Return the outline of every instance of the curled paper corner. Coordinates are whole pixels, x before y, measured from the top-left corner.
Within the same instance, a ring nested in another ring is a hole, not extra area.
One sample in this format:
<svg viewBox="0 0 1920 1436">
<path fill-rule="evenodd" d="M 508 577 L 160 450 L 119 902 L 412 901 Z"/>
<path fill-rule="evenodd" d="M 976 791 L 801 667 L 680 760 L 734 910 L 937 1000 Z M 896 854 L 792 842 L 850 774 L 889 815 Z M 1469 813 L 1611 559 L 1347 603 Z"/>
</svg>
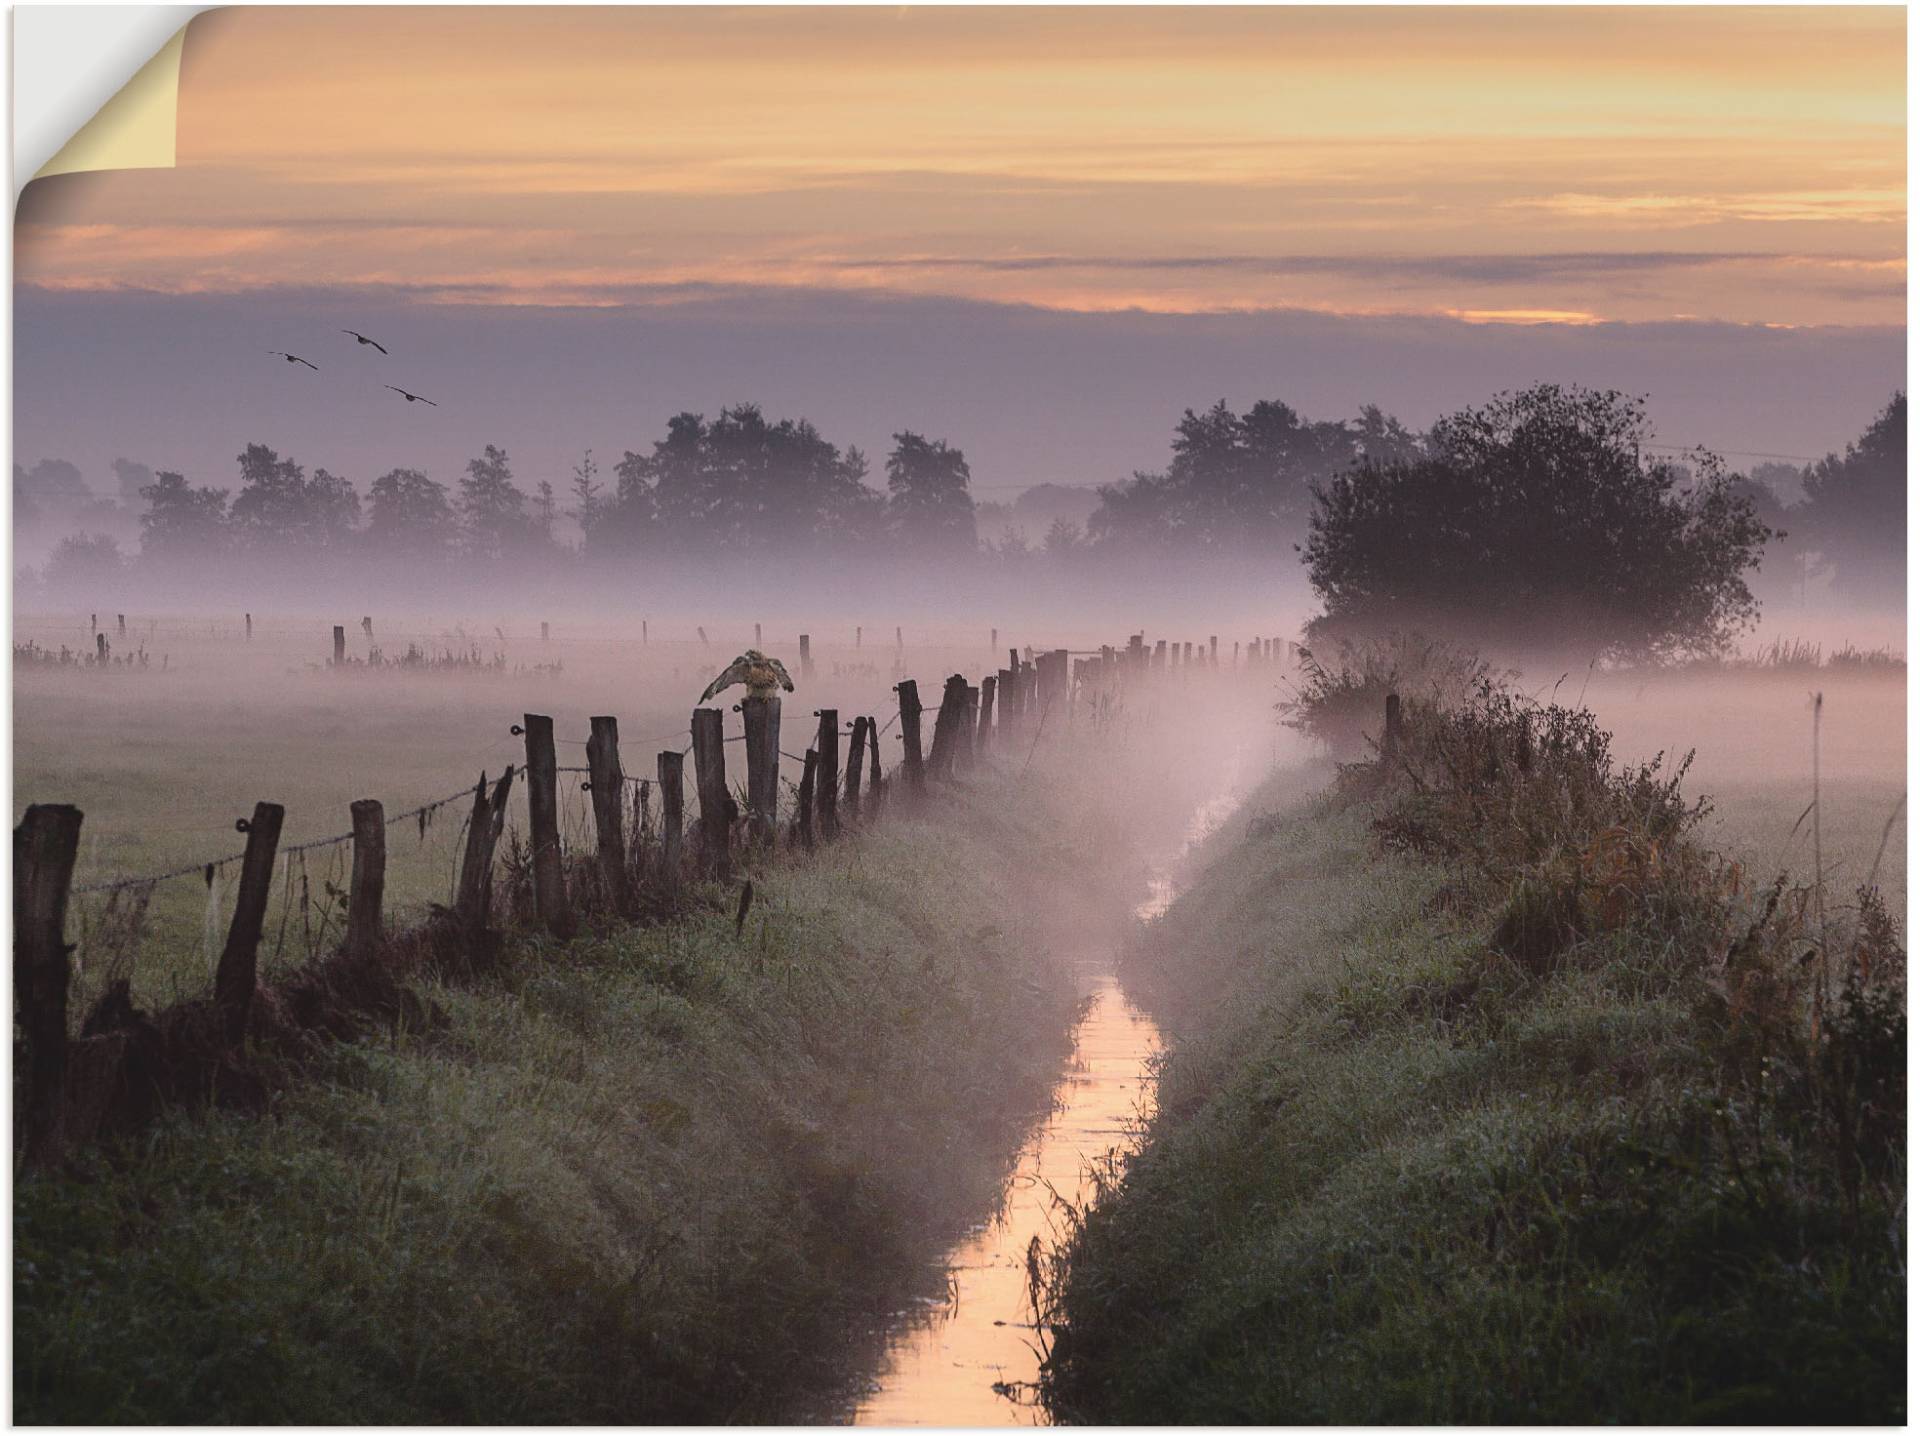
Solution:
<svg viewBox="0 0 1920 1436">
<path fill-rule="evenodd" d="M 141 168 L 172 168 L 175 164 L 180 66 L 188 25 L 180 26 L 162 48 L 135 73 L 55 155 L 35 173 L 34 178 L 101 170 Z"/>
</svg>

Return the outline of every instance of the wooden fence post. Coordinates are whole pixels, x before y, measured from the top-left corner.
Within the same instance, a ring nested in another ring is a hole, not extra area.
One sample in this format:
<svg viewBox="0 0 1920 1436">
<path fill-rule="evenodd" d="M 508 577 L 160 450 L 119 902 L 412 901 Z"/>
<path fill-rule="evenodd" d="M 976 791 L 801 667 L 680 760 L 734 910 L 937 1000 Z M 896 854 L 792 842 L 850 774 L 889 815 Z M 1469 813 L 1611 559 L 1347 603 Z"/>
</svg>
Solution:
<svg viewBox="0 0 1920 1436">
<path fill-rule="evenodd" d="M 64 1093 L 67 1056 L 67 1008 L 70 980 L 70 949 L 64 939 L 64 924 L 83 815 L 76 806 L 30 804 L 14 834 L 15 983 L 17 1019 L 26 1048 L 24 1108 L 16 1113 L 16 1141 L 29 1161 L 36 1162 L 56 1156 Z"/>
<path fill-rule="evenodd" d="M 963 767 L 970 768 L 974 765 L 976 754 L 975 736 L 979 726 L 979 714 L 981 697 L 980 688 L 974 685 L 967 685 L 964 690 L 964 705 L 961 725 L 957 733 L 956 756 Z"/>
<path fill-rule="evenodd" d="M 126 636 L 126 618 L 124 614 L 116 614 L 117 624 L 117 635 L 123 640 Z"/>
<path fill-rule="evenodd" d="M 840 833 L 837 807 L 840 781 L 840 735 L 837 709 L 821 709 L 819 713 L 819 724 L 816 742 L 817 764 L 815 791 L 818 808 L 819 830 L 823 840 L 832 841 Z"/>
<path fill-rule="evenodd" d="M 333 625 L 332 632 L 333 665 L 337 667 L 344 665 L 346 658 L 346 642 L 344 625 Z"/>
<path fill-rule="evenodd" d="M 876 720 L 871 714 L 866 719 L 868 738 L 869 786 L 868 809 L 869 814 L 876 813 L 883 797 L 884 788 L 879 740 L 880 732 Z"/>
<path fill-rule="evenodd" d="M 777 821 L 781 698 L 774 696 L 766 698 L 748 697 L 741 704 L 745 736 L 748 799 L 751 821 L 757 838 L 771 843 L 775 838 Z"/>
<path fill-rule="evenodd" d="M 762 626 L 758 621 L 754 625 L 754 649 L 759 650 L 762 645 Z"/>
<path fill-rule="evenodd" d="M 812 678 L 814 671 L 814 667 L 810 647 L 810 635 L 802 633 L 799 637 L 799 642 L 801 677 L 806 678 Z"/>
<path fill-rule="evenodd" d="M 904 680 L 895 687 L 899 697 L 900 722 L 904 752 L 903 762 L 909 793 L 916 797 L 923 795 L 925 778 L 921 742 L 921 706 L 915 680 Z"/>
<path fill-rule="evenodd" d="M 957 674 L 949 676 L 943 691 L 941 706 L 937 712 L 932 747 L 926 763 L 934 776 L 950 778 L 955 770 L 957 753 L 965 723 L 967 685 L 963 676 Z"/>
<path fill-rule="evenodd" d="M 684 803 L 684 755 L 676 751 L 663 751 L 658 754 L 656 771 L 662 799 L 662 878 L 670 894 L 677 887 L 682 858 L 683 807 Z"/>
<path fill-rule="evenodd" d="M 703 863 L 707 870 L 723 879 L 730 875 L 731 865 L 730 843 L 732 820 L 736 806 L 727 790 L 721 709 L 697 707 L 692 714 L 692 734 Z"/>
<path fill-rule="evenodd" d="M 611 716 L 590 716 L 590 735 L 586 750 L 601 872 L 611 906 L 622 917 L 632 916 L 632 911 L 623 823 L 624 776 L 619 755 L 617 718 Z"/>
<path fill-rule="evenodd" d="M 528 791 L 530 839 L 537 918 L 557 937 L 570 937 L 573 925 L 567 904 L 558 820 L 558 789 L 552 717 L 528 713 L 523 717 Z"/>
<path fill-rule="evenodd" d="M 818 765 L 818 753 L 810 748 L 804 756 L 802 778 L 798 791 L 796 824 L 798 835 L 803 846 L 810 850 L 813 846 L 813 816 Z"/>
<path fill-rule="evenodd" d="M 845 784 L 845 795 L 849 821 L 858 821 L 860 814 L 860 798 L 863 774 L 864 749 L 869 731 L 869 721 L 866 717 L 857 715 L 854 720 L 851 734 Z"/>
<path fill-rule="evenodd" d="M 371 642 L 374 637 L 373 621 L 371 616 L 363 616 L 361 623 L 364 636 Z"/>
<path fill-rule="evenodd" d="M 245 637 L 247 641 L 251 641 L 253 627 L 252 618 L 250 612 L 244 614 L 245 628 Z"/>
<path fill-rule="evenodd" d="M 215 1004 L 222 1014 L 226 1040 L 237 1043 L 244 1036 L 257 983 L 257 952 L 272 886 L 278 841 L 285 813 L 281 804 L 256 803 L 251 818 L 240 823 L 247 835 L 235 910 L 216 973 Z"/>
<path fill-rule="evenodd" d="M 106 634 L 98 631 L 95 635 L 96 647 L 96 660 L 100 665 L 104 665 L 109 661 L 110 647 Z"/>
<path fill-rule="evenodd" d="M 386 852 L 384 810 L 379 800 L 361 799 L 350 804 L 353 847 L 345 949 L 356 959 L 369 959 L 377 952 L 383 940 L 382 911 Z"/>
<path fill-rule="evenodd" d="M 980 703 L 978 724 L 976 732 L 976 754 L 984 754 L 988 747 L 993 724 L 995 703 L 998 686 L 998 676 L 989 675 L 982 678 L 980 686 Z"/>
<path fill-rule="evenodd" d="M 474 805 L 470 817 L 455 906 L 456 915 L 470 934 L 485 930 L 490 912 L 492 857 L 504 822 L 506 805 L 515 771 L 510 763 L 497 783 L 490 802 L 484 771 L 476 785 Z"/>
</svg>

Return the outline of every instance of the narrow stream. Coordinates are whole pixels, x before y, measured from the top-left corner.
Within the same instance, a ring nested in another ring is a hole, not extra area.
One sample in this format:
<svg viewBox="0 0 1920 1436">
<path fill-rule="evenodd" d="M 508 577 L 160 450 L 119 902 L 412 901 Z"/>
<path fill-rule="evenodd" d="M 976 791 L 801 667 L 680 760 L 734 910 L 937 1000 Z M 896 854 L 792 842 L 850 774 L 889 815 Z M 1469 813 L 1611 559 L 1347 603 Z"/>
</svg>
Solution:
<svg viewBox="0 0 1920 1436">
<path fill-rule="evenodd" d="M 1159 1050 L 1160 1034 L 1152 1021 L 1129 1005 L 1111 971 L 1113 954 L 1099 951 L 1083 958 L 1081 979 L 1090 998 L 1049 1118 L 1031 1134 L 1010 1175 L 999 1212 L 946 1256 L 948 1295 L 901 1316 L 869 1390 L 856 1402 L 850 1421 L 861 1425 L 969 1427 L 1046 1424 L 1046 1414 L 1033 1399 L 1041 1354 L 1028 1294 L 1027 1255 L 1035 1237 L 1049 1247 L 1059 1233 L 1059 1199 L 1082 1203 L 1090 1195 L 1091 1169 L 1127 1141 L 1151 1109 L 1150 1061 Z M 1157 917 L 1172 902 L 1175 865 L 1233 809 L 1237 796 L 1228 793 L 1197 810 L 1180 850 L 1149 884 L 1149 896 L 1135 911 L 1144 921 Z"/>
</svg>

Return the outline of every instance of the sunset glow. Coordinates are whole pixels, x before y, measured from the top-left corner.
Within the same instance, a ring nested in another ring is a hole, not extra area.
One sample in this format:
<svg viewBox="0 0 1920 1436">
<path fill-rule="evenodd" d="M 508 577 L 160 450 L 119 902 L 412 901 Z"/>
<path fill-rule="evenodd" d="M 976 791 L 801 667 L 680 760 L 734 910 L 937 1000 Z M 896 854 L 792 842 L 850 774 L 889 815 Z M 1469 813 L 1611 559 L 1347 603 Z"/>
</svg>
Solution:
<svg viewBox="0 0 1920 1436">
<path fill-rule="evenodd" d="M 37 183 L 20 211 L 19 280 L 44 288 L 227 292 L 273 287 L 392 288 L 424 302 L 656 305 L 696 287 L 768 286 L 960 297 L 1065 310 L 1181 313 L 1273 309 L 1570 324 L 1686 318 L 1789 325 L 1898 324 L 1905 308 L 1904 13 L 1897 8 L 1504 10 L 1162 9 L 513 10 L 263 8 L 214 12 L 194 22 L 183 59 L 177 167 Z"/>
</svg>

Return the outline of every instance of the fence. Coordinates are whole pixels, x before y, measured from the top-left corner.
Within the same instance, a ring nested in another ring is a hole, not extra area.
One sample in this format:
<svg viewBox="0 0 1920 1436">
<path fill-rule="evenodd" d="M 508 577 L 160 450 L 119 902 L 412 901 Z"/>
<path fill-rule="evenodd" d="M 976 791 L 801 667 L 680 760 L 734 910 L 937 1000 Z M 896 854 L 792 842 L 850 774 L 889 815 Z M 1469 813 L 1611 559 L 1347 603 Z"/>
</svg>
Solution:
<svg viewBox="0 0 1920 1436">
<path fill-rule="evenodd" d="M 831 843 L 891 805 L 920 810 L 934 785 L 950 783 L 997 752 L 1023 769 L 1043 740 L 1112 722 L 1126 690 L 1145 678 L 1221 668 L 1218 642 L 1147 645 L 1138 633 L 1125 644 L 1084 651 L 1009 649 L 1007 665 L 973 682 L 957 673 L 943 681 L 929 731 L 917 681 L 901 679 L 892 717 L 817 709 L 803 756 L 781 749 L 782 699 L 751 694 L 738 705 L 742 731 L 728 737 L 721 708 L 695 708 L 683 744 L 656 751 L 649 776 L 625 772 L 615 717 L 591 717 L 585 767 L 559 765 L 552 718 L 529 713 L 512 729 L 524 758 L 474 786 L 390 816 L 376 799 L 353 801 L 348 832 L 282 847 L 283 806 L 262 801 L 236 826 L 246 839 L 241 852 L 163 872 L 74 887 L 83 816 L 75 806 L 32 804 L 15 831 L 16 1016 L 25 1059 L 16 1140 L 27 1162 L 46 1162 L 99 1134 L 133 1125 L 169 1102 L 247 1101 L 263 1091 L 248 1047 L 303 1051 L 312 1039 L 350 1035 L 371 1020 L 413 1025 L 437 1020 L 399 981 L 408 970 L 478 971 L 501 956 L 504 927 L 544 933 L 564 943 L 589 922 L 659 921 L 680 909 L 689 880 L 729 881 L 743 858 Z M 203 934 L 211 991 L 146 1015 L 134 1006 L 129 978 L 152 895 L 163 883 L 201 881 L 209 891 Z M 424 845 L 437 813 L 464 810 L 447 855 L 445 902 L 431 902 L 424 920 L 395 931 L 387 900 L 390 837 L 412 824 Z M 106 900 L 93 942 L 114 952 L 84 1016 L 73 1022 L 74 950 L 66 935 L 70 898 L 90 893 Z M 282 892 L 275 954 L 283 953 L 295 911 L 305 959 L 289 971 L 261 970 L 276 882 Z M 585 801 L 570 844 L 563 829 L 563 778 L 579 775 Z M 744 809 L 728 781 L 727 746 L 744 744 Z M 801 764 L 782 828 L 781 757 Z M 508 827 L 509 802 L 517 786 L 525 790 L 526 837 Z M 888 771 L 880 743 L 897 725 L 901 757 Z M 318 900 L 305 861 L 325 853 Z M 1257 640 L 1247 646 L 1248 667 L 1272 653 Z M 228 890 L 233 899 L 222 939 L 216 919 Z M 688 754 L 695 808 L 686 808 Z"/>
</svg>

